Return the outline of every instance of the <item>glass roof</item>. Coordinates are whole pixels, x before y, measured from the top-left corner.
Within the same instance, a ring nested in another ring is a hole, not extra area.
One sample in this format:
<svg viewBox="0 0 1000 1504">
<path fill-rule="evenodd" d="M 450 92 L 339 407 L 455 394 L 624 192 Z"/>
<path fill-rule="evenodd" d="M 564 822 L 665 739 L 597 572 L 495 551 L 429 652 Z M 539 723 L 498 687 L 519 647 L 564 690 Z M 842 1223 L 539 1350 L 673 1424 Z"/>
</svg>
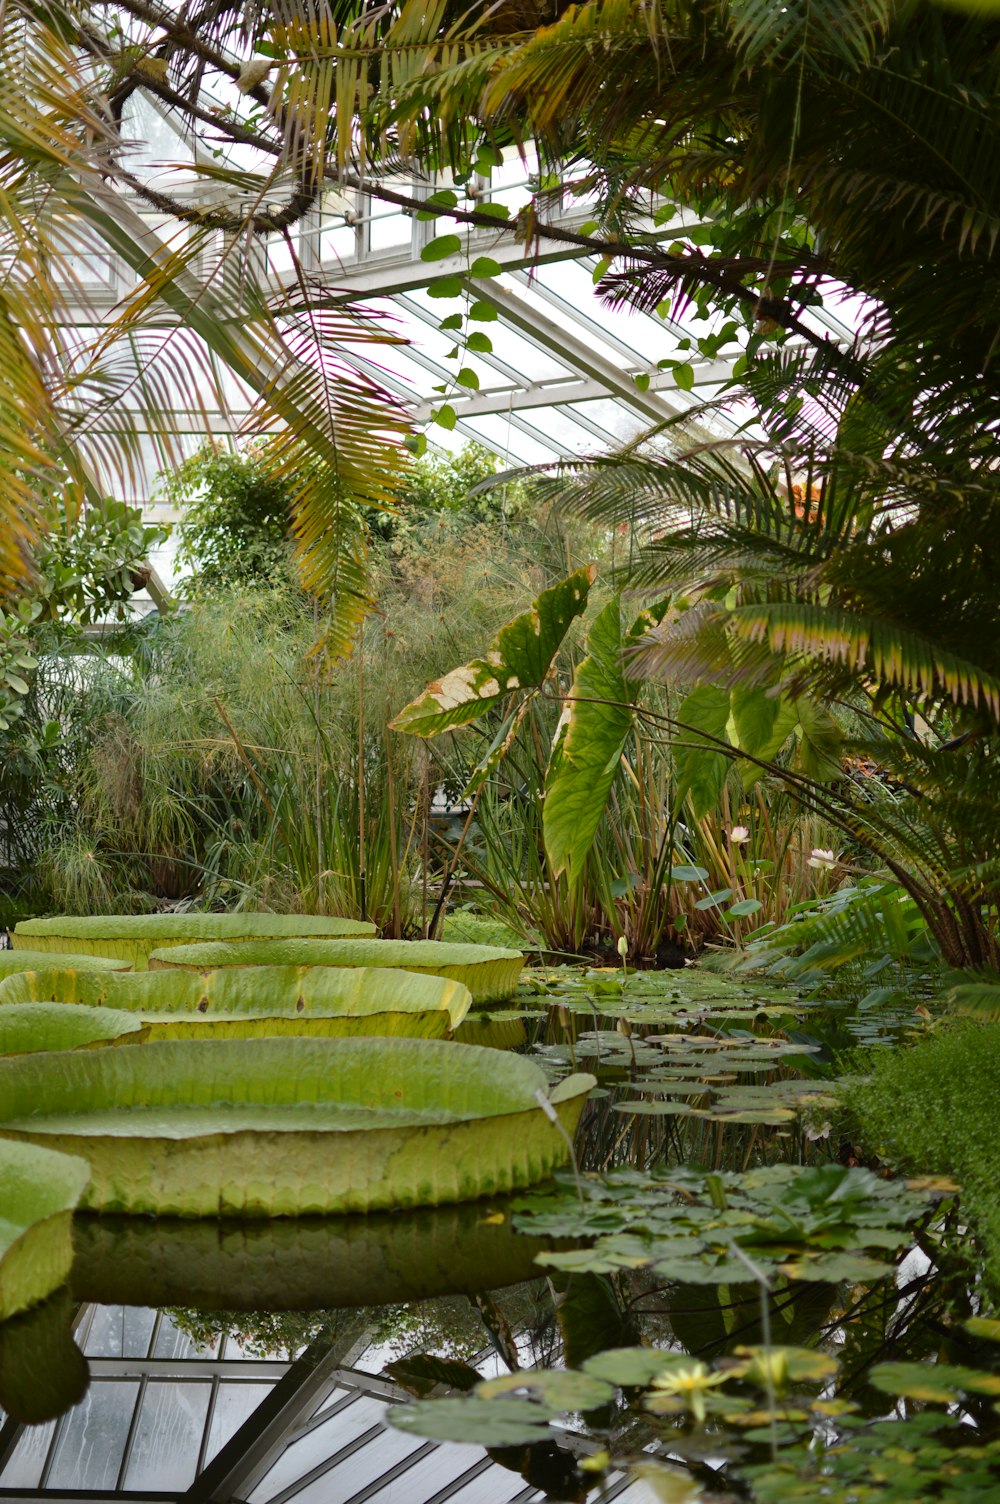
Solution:
<svg viewBox="0 0 1000 1504">
<path fill-rule="evenodd" d="M 350 1323 L 340 1346 L 309 1348 L 295 1360 L 255 1357 L 232 1335 L 200 1344 L 179 1328 L 170 1312 L 137 1307 L 92 1305 L 81 1308 L 75 1334 L 90 1366 L 90 1385 L 83 1400 L 56 1420 L 31 1427 L 0 1419 L 0 1498 L 53 1501 L 71 1495 L 100 1500 L 190 1500 L 192 1504 L 237 1499 L 253 1504 L 515 1504 L 533 1504 L 546 1496 L 477 1446 L 428 1442 L 390 1428 L 385 1412 L 409 1396 L 381 1373 L 394 1350 L 373 1336 L 363 1317 Z M 652 1496 L 620 1475 L 612 1475 L 601 1500 L 626 1504 L 653 1504 Z M 500 1370 L 494 1352 L 485 1349 L 474 1364 L 486 1377 Z"/>
</svg>

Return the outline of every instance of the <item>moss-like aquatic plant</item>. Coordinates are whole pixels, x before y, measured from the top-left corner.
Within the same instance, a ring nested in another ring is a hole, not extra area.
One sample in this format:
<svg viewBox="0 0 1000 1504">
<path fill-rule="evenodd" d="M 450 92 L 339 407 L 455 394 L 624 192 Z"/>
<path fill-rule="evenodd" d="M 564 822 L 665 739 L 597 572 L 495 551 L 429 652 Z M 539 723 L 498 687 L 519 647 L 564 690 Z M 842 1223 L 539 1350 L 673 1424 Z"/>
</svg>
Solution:
<svg viewBox="0 0 1000 1504">
<path fill-rule="evenodd" d="M 308 939 L 249 941 L 238 944 L 191 944 L 150 953 L 149 968 L 178 967 L 201 971 L 214 968 L 264 966 L 368 967 L 402 969 L 410 972 L 450 978 L 468 987 L 476 1004 L 503 1001 L 514 993 L 525 958 L 519 951 L 482 946 L 428 941 L 401 941 L 362 939 L 338 940 Z"/>
<path fill-rule="evenodd" d="M 952 1176 L 962 1185 L 962 1205 L 982 1243 L 986 1267 L 995 1290 L 1000 1288 L 1000 1192 L 998 1188 L 996 1123 L 997 1103 L 1000 1098 L 1000 1026 L 993 1024 L 958 1023 L 925 1036 L 910 1048 L 874 1050 L 868 1058 L 870 1071 L 864 1078 L 848 1079 L 843 1089 L 853 1120 L 853 1135 L 896 1167 L 912 1173 Z"/>
<path fill-rule="evenodd" d="M 206 913 L 185 911 L 148 915 L 108 915 L 62 916 L 24 921 L 17 925 L 11 935 L 12 946 L 42 952 L 69 952 L 107 956 L 144 970 L 150 952 L 159 948 L 202 941 L 233 942 L 261 939 L 295 939 L 303 937 L 371 937 L 377 932 L 373 923 L 323 916 L 262 913 Z"/>
<path fill-rule="evenodd" d="M 94 1210 L 186 1215 L 254 1216 L 359 1211 L 448 1203 L 516 1189 L 542 1180 L 569 1157 L 569 1142 L 594 1077 L 574 1074 L 545 1097 L 545 1078 L 538 1066 L 523 1057 L 440 1041 L 380 1039 L 165 1040 L 130 1049 L 51 1053 L 0 1061 L 0 1136 L 75 1151 L 89 1160 L 93 1180 L 82 1204 Z"/>
<path fill-rule="evenodd" d="M 73 1260 L 70 1227 L 72 1216 L 91 1175 L 85 1159 L 28 1143 L 0 1141 L 0 1321 L 42 1300 L 66 1280 Z"/>
<path fill-rule="evenodd" d="M 286 1034 L 327 1036 L 382 1035 L 441 1038 L 460 1027 L 472 1000 L 464 984 L 440 977 L 387 969 L 278 966 L 234 967 L 198 972 L 175 968 L 102 976 L 80 971 L 51 968 L 23 974 L 0 984 L 0 1004 L 48 1002 L 127 1010 L 147 1023 L 149 1038 L 239 1038 Z"/>
</svg>

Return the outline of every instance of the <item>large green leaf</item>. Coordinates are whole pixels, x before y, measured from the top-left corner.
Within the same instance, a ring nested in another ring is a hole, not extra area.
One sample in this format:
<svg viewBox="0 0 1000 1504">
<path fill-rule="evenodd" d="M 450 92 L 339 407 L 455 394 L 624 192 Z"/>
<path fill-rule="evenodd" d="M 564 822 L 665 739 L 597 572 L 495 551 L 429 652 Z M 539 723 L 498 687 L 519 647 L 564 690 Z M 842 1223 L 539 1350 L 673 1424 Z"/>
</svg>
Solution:
<svg viewBox="0 0 1000 1504">
<path fill-rule="evenodd" d="M 64 954 L 56 947 L 34 950 L 17 948 L 0 952 L 0 979 L 22 972 L 45 967 L 57 966 L 99 973 L 118 972 L 127 970 L 130 964 L 129 960 L 118 959 L 102 955 L 83 953 Z"/>
<path fill-rule="evenodd" d="M 11 942 L 15 948 L 31 946 L 36 952 L 74 952 L 80 955 L 91 954 L 118 959 L 139 969 L 146 968 L 150 951 L 171 945 L 207 941 L 240 941 L 254 939 L 316 937 L 372 937 L 377 928 L 371 923 L 335 917 L 262 913 L 224 913 L 174 912 L 165 914 L 116 916 L 69 916 L 23 921 L 12 931 Z"/>
<path fill-rule="evenodd" d="M 0 1056 L 49 1050 L 63 1050 L 130 1037 L 140 1040 L 148 1036 L 142 1020 L 129 1013 L 112 1008 L 29 1002 L 0 1007 Z M 19 980 L 23 972 L 10 980 Z"/>
<path fill-rule="evenodd" d="M 179 967 L 200 971 L 222 967 L 290 966 L 399 968 L 411 972 L 449 978 L 467 985 L 475 1003 L 497 1002 L 512 995 L 525 960 L 520 951 L 475 945 L 428 941 L 354 940 L 307 939 L 291 941 L 249 941 L 236 944 L 198 944 L 172 947 L 150 953 L 150 968 Z"/>
<path fill-rule="evenodd" d="M 712 685 L 701 685 L 685 698 L 676 715 L 681 727 L 679 738 L 685 743 L 676 747 L 675 765 L 679 797 L 690 796 L 695 816 L 702 816 L 714 807 L 722 792 L 729 764 L 728 754 L 717 750 L 717 743 L 729 744 L 728 729 L 731 712 L 729 691 Z"/>
<path fill-rule="evenodd" d="M 392 723 L 392 728 L 427 738 L 472 722 L 510 693 L 535 689 L 543 683 L 571 622 L 584 611 L 597 568 L 592 565 L 578 570 L 537 597 L 531 608 L 502 627 L 485 657 L 473 660 L 431 684 L 420 697 L 404 708 Z"/>
<path fill-rule="evenodd" d="M 23 972 L 0 983 L 0 1004 L 31 1004 L 86 1005 L 69 1011 L 126 1010 L 136 1028 L 135 1015 L 142 1015 L 148 1038 L 189 1037 L 255 1037 L 285 1033 L 337 1036 L 353 1034 L 443 1037 L 463 1023 L 472 998 L 463 983 L 446 978 L 391 969 L 284 966 L 232 966 L 199 972 L 174 968 L 106 975 L 52 968 Z M 0 1029 L 9 1009 L 0 1006 Z"/>
<path fill-rule="evenodd" d="M 90 1173 L 86 1160 L 28 1143 L 0 1142 L 0 1321 L 44 1299 L 67 1278 L 72 1260 L 70 1229 L 72 1213 L 88 1184 Z"/>
<path fill-rule="evenodd" d="M 576 1074 L 553 1088 L 544 1107 L 545 1076 L 536 1064 L 521 1056 L 429 1039 L 274 1039 L 161 1041 L 135 1049 L 57 1052 L 0 1061 L 0 1136 L 76 1151 L 89 1161 L 93 1178 L 83 1204 L 94 1210 L 240 1217 L 365 1211 L 452 1202 L 498 1194 L 543 1180 L 569 1156 L 569 1142 L 594 1077 Z"/>
<path fill-rule="evenodd" d="M 642 614 L 623 640 L 619 599 L 616 595 L 596 617 L 588 633 L 586 657 L 579 663 L 554 740 L 545 785 L 543 828 L 546 851 L 555 876 L 567 872 L 571 881 L 578 880 L 597 832 L 633 721 L 632 690 L 624 672 L 623 655 L 662 615 L 667 605 Z"/>
</svg>

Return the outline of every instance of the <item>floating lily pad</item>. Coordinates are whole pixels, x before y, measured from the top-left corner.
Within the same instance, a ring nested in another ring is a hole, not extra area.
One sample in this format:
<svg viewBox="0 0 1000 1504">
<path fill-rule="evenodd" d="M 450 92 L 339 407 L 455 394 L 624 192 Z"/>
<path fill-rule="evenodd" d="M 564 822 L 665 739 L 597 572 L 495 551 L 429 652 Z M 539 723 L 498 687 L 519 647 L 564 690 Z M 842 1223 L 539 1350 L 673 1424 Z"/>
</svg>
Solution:
<svg viewBox="0 0 1000 1504">
<path fill-rule="evenodd" d="M 120 960 L 138 969 L 145 969 L 151 951 L 163 947 L 201 941 L 238 941 L 273 938 L 373 936 L 377 929 L 369 922 L 322 916 L 257 913 L 205 913 L 189 911 L 147 915 L 105 916 L 65 916 L 21 921 L 10 935 L 14 949 L 32 949 L 37 952 L 91 954 Z"/>
<path fill-rule="evenodd" d="M 102 973 L 126 971 L 131 966 L 131 961 L 93 954 L 83 953 L 64 954 L 41 950 L 18 948 L 10 950 L 0 950 L 0 979 L 24 972 L 52 966 Z"/>
<path fill-rule="evenodd" d="M 50 1050 L 64 1050 L 128 1038 L 137 1041 L 145 1038 L 148 1032 L 140 1019 L 129 1013 L 112 1009 L 48 1003 L 10 1004 L 0 1009 L 0 1056 Z"/>
<path fill-rule="evenodd" d="M 221 968 L 266 966 L 391 968 L 449 978 L 468 987 L 475 1003 L 484 1004 L 503 1000 L 513 995 L 525 957 L 518 951 L 482 946 L 430 941 L 403 941 L 360 939 L 249 940 L 234 944 L 184 944 L 150 952 L 149 969 L 178 967 L 198 971 Z"/>
<path fill-rule="evenodd" d="M 39 1302 L 66 1281 L 72 1261 L 71 1219 L 91 1176 L 85 1159 L 27 1143 L 0 1142 L 0 1321 Z M 16 1062 L 20 1070 L 28 1067 Z M 0 1062 L 8 1067 L 15 1062 Z"/>
<path fill-rule="evenodd" d="M 499 1193 L 544 1179 L 569 1156 L 569 1141 L 594 1078 L 577 1074 L 549 1093 L 558 1126 L 538 1102 L 546 1084 L 540 1069 L 524 1057 L 440 1041 L 373 1038 L 335 1040 L 283 1039 L 150 1042 L 138 1049 L 60 1052 L 0 1061 L 0 1136 L 75 1151 L 89 1161 L 93 1178 L 82 1204 L 94 1210 L 230 1216 L 292 1215 L 439 1204 Z"/>
<path fill-rule="evenodd" d="M 107 975 L 52 968 L 20 974 L 0 983 L 0 1005 L 49 998 L 58 1003 L 126 1010 L 145 1023 L 150 1038 L 243 1038 L 293 1034 L 306 1036 L 395 1035 L 442 1038 L 462 1024 L 472 999 L 464 984 L 445 978 L 387 969 L 275 966 L 250 967 L 228 967 L 202 972 L 171 968 Z M 0 1024 L 8 1009 L 0 1007 Z"/>
</svg>

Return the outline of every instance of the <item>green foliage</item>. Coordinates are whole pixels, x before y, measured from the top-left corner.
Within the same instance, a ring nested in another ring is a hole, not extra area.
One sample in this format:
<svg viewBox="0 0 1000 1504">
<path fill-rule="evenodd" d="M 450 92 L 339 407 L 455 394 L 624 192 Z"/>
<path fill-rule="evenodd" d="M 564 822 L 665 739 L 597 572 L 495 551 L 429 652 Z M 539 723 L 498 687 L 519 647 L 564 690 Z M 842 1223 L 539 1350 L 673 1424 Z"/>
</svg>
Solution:
<svg viewBox="0 0 1000 1504">
<path fill-rule="evenodd" d="M 549 1238 L 587 1238 L 587 1249 L 545 1253 L 540 1261 L 553 1268 L 597 1273 L 649 1266 L 663 1281 L 690 1284 L 731 1284 L 755 1277 L 754 1268 L 794 1281 L 871 1281 L 891 1272 L 876 1255 L 901 1250 L 909 1240 L 909 1228 L 927 1212 L 927 1196 L 906 1190 L 899 1181 L 881 1181 L 869 1171 L 829 1164 L 809 1169 L 781 1164 L 741 1174 L 703 1174 L 683 1168 L 641 1173 L 629 1169 L 584 1177 L 578 1186 L 565 1181 L 561 1191 L 521 1202 L 515 1212 L 516 1227 Z"/>
<path fill-rule="evenodd" d="M 541 593 L 528 610 L 503 626 L 485 656 L 449 672 L 430 686 L 421 697 L 400 711 L 391 723 L 391 729 L 430 738 L 475 720 L 512 696 L 518 702 L 538 691 L 550 674 L 554 660 L 573 621 L 584 612 L 597 569 L 591 564 Z"/>
<path fill-rule="evenodd" d="M 869 1148 L 901 1169 L 954 1177 L 962 1187 L 962 1206 L 982 1244 L 991 1283 L 1000 1288 L 1000 1201 L 995 1170 L 995 1112 L 1000 1083 L 1000 1027 L 964 1023 L 942 1026 L 907 1049 L 874 1052 L 866 1061 L 866 1076 L 849 1081 L 844 1089 L 845 1101 L 856 1122 L 855 1133 Z"/>
<path fill-rule="evenodd" d="M 193 571 L 180 579 L 179 594 L 192 598 L 237 586 L 287 587 L 293 577 L 289 482 L 268 470 L 258 449 L 240 451 L 208 442 L 175 471 L 160 477 L 163 497 L 183 511 L 176 528 L 178 564 Z"/>
</svg>

